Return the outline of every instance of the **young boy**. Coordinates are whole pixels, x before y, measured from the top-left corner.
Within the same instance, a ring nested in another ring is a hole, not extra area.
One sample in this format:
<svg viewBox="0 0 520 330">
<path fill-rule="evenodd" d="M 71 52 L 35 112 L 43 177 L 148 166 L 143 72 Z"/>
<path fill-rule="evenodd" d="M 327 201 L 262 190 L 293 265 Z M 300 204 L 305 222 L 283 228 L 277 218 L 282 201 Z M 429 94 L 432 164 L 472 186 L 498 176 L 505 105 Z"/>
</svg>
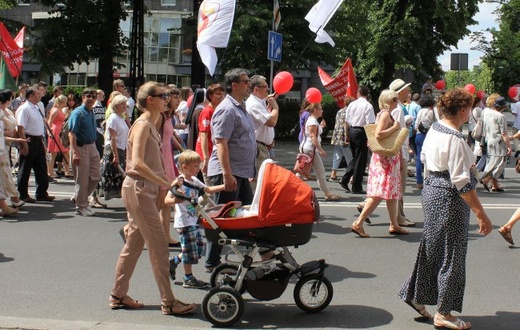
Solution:
<svg viewBox="0 0 520 330">
<path fill-rule="evenodd" d="M 182 251 L 180 254 L 170 258 L 170 276 L 174 281 L 177 266 L 182 261 L 185 273 L 183 287 L 188 288 L 203 288 L 209 286 L 209 284 L 201 280 L 196 279 L 192 273 L 192 265 L 197 264 L 202 255 L 202 251 L 204 246 L 198 223 L 198 216 L 192 204 L 188 201 L 176 198 L 170 191 L 165 198 L 165 204 L 175 204 L 174 227 L 179 234 Z M 199 190 L 182 185 L 183 180 L 190 183 L 190 185 L 204 189 L 204 191 L 210 194 L 224 190 L 224 184 L 210 187 L 206 186 L 195 177 L 200 170 L 201 160 L 199 155 L 194 151 L 187 149 L 180 154 L 178 161 L 178 167 L 181 174 L 176 180 L 175 185 L 180 187 L 179 192 L 190 198 L 199 198 Z"/>
</svg>

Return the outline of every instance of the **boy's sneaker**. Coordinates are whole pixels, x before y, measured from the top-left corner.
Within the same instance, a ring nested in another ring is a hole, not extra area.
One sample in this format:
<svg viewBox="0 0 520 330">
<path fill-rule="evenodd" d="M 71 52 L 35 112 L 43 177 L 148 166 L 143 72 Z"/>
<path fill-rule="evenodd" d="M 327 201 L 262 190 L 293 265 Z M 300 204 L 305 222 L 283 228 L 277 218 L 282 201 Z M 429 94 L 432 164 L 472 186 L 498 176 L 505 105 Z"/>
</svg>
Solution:
<svg viewBox="0 0 520 330">
<path fill-rule="evenodd" d="M 176 269 L 178 264 L 176 262 L 175 264 L 175 259 L 173 256 L 169 261 L 169 271 L 171 280 L 174 281 L 175 279 L 176 273 Z"/>
<path fill-rule="evenodd" d="M 195 288 L 199 289 L 201 288 L 205 288 L 209 287 L 209 283 L 197 279 L 193 276 L 188 279 L 184 279 L 183 287 L 186 288 Z"/>
</svg>

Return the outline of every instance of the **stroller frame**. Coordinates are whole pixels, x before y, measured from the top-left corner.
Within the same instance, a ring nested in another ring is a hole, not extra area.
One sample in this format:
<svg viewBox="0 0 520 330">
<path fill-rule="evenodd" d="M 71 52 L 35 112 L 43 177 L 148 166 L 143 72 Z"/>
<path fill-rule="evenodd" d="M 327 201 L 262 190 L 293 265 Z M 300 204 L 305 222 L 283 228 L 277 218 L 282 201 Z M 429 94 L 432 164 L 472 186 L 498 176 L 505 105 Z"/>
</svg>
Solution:
<svg viewBox="0 0 520 330">
<path fill-rule="evenodd" d="M 293 294 L 296 305 L 308 313 L 318 312 L 326 308 L 331 302 L 333 295 L 333 288 L 331 282 L 324 276 L 324 271 L 328 266 L 324 259 L 310 261 L 301 265 L 297 263 L 287 246 L 279 246 L 263 242 L 238 238 L 229 238 L 204 208 L 208 207 L 215 208 L 215 204 L 209 196 L 202 191 L 198 200 L 187 198 L 175 190 L 179 188 L 175 187 L 170 191 L 179 199 L 188 200 L 195 208 L 199 216 L 205 220 L 218 235 L 218 245 L 229 247 L 231 251 L 226 253 L 225 262 L 215 267 L 212 273 L 210 282 L 212 287 L 203 299 L 202 306 L 203 314 L 213 325 L 223 327 L 232 326 L 240 320 L 244 311 L 244 301 L 242 294 L 247 291 L 256 299 L 266 301 L 278 298 L 285 290 L 291 276 L 295 274 L 298 278 Z M 274 257 L 268 260 L 260 261 L 253 261 L 263 250 L 274 251 Z M 231 260 L 230 254 L 236 256 L 239 260 Z M 185 181 L 184 185 L 195 188 Z"/>
</svg>

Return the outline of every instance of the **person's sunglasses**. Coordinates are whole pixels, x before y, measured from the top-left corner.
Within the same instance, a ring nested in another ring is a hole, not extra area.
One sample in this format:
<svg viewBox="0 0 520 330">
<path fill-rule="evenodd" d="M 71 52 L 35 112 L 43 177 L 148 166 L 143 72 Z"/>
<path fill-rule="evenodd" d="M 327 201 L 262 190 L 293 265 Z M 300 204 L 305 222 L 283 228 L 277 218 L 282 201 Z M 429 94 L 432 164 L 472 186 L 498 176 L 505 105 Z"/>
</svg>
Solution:
<svg viewBox="0 0 520 330">
<path fill-rule="evenodd" d="M 168 100 L 170 98 L 170 94 L 168 93 L 160 93 L 162 94 L 149 95 L 152 97 L 158 97 L 162 99 L 163 100 Z"/>
</svg>

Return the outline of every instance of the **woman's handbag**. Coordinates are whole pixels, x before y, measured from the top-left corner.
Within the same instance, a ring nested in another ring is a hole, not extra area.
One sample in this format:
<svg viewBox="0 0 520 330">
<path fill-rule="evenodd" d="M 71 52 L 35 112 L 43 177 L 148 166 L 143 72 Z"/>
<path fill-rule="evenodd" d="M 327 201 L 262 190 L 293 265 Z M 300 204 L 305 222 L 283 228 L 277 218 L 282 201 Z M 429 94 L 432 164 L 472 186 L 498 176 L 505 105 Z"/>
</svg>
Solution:
<svg viewBox="0 0 520 330">
<path fill-rule="evenodd" d="M 305 177 L 309 176 L 312 166 L 313 159 L 314 155 L 314 153 L 311 155 L 303 153 L 299 153 L 296 158 L 296 162 L 293 171 L 300 174 Z"/>
<path fill-rule="evenodd" d="M 471 133 L 472 137 L 476 140 L 480 140 L 482 136 L 483 128 L 482 118 L 480 117 L 477 121 L 477 122 L 472 132 Z"/>
<path fill-rule="evenodd" d="M 374 153 L 389 157 L 398 154 L 404 142 L 408 138 L 409 130 L 406 128 L 402 128 L 393 132 L 387 137 L 383 139 L 377 139 L 375 135 L 377 124 L 369 124 L 364 126 L 365 132 L 367 136 L 368 144 L 370 150 Z"/>
</svg>

